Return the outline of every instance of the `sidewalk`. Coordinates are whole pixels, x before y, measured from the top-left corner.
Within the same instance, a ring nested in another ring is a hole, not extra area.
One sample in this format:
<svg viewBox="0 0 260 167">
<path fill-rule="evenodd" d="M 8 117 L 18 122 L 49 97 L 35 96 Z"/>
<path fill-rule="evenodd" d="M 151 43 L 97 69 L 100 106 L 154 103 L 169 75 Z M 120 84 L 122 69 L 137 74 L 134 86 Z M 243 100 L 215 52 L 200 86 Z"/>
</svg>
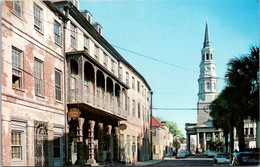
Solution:
<svg viewBox="0 0 260 167">
<path fill-rule="evenodd" d="M 163 162 L 162 160 L 150 160 L 142 162 L 138 161 L 134 164 L 125 164 L 125 166 L 150 166 Z"/>
</svg>

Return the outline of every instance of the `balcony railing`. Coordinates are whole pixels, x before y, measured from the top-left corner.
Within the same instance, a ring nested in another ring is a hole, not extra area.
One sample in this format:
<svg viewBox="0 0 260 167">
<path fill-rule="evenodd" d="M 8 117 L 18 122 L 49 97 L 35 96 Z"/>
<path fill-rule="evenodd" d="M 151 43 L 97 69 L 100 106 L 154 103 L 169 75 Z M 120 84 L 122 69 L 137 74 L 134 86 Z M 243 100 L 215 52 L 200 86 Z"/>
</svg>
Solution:
<svg viewBox="0 0 260 167">
<path fill-rule="evenodd" d="M 110 112 L 115 114 L 118 115 L 126 117 L 127 115 L 127 111 L 120 105 L 121 103 L 115 98 L 114 98 L 110 100 L 106 99 L 107 96 L 105 95 L 102 97 L 95 96 L 94 94 L 85 89 L 84 90 L 82 93 L 82 100 L 79 95 L 80 93 L 78 89 L 70 89 L 68 97 L 68 101 L 72 103 L 77 102 L 81 102 L 92 105 Z"/>
</svg>

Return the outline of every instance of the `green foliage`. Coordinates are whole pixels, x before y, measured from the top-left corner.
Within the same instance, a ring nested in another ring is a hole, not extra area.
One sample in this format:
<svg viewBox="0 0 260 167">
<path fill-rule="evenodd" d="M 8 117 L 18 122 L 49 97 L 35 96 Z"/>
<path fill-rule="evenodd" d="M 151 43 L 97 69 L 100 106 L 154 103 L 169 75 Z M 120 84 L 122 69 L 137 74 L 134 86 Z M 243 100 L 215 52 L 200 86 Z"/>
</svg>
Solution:
<svg viewBox="0 0 260 167">
<path fill-rule="evenodd" d="M 213 101 L 210 106 L 211 112 L 210 114 L 213 119 L 213 123 L 214 127 L 223 129 L 224 133 L 230 133 L 231 138 L 231 142 L 233 145 L 233 127 L 236 126 L 239 138 L 239 150 L 242 151 L 244 150 L 244 125 L 243 121 L 248 118 L 252 120 L 259 120 L 259 70 L 259 47 L 252 47 L 250 50 L 250 54 L 239 56 L 241 57 L 232 58 L 228 63 L 228 68 L 225 76 L 227 84 L 224 90 L 219 94 L 218 98 Z"/>
<path fill-rule="evenodd" d="M 178 137 L 183 138 L 183 134 L 182 134 L 181 130 L 178 129 L 177 123 L 171 121 L 167 121 L 166 124 L 167 128 L 168 127 L 170 131 L 171 132 L 175 135 L 173 136 L 180 136 Z"/>
</svg>

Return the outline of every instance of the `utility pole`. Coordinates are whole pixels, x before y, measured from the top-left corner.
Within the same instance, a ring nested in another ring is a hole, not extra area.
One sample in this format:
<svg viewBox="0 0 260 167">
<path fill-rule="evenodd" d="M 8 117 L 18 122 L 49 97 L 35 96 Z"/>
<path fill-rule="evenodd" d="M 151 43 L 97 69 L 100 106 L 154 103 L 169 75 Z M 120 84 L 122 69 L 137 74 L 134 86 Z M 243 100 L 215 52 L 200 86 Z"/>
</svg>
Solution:
<svg viewBox="0 0 260 167">
<path fill-rule="evenodd" d="M 152 115 L 153 117 L 152 111 L 153 107 L 152 106 L 152 97 L 153 93 L 154 92 L 150 91 L 151 98 L 150 111 L 151 109 L 150 118 L 150 138 L 151 136 L 150 150 L 151 156 L 150 154 L 151 160 L 153 160 L 153 147 L 152 132 Z"/>
</svg>

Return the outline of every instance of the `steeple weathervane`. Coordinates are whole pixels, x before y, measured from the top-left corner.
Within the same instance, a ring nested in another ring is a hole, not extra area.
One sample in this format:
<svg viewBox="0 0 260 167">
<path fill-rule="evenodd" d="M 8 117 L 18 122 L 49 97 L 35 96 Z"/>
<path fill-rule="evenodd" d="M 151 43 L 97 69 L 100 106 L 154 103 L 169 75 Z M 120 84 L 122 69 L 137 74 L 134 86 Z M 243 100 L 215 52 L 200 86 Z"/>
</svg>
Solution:
<svg viewBox="0 0 260 167">
<path fill-rule="evenodd" d="M 206 22 L 205 36 L 203 46 L 203 48 L 208 47 L 210 47 L 211 44 L 210 43 L 209 35 L 208 26 L 208 22 Z"/>
</svg>

